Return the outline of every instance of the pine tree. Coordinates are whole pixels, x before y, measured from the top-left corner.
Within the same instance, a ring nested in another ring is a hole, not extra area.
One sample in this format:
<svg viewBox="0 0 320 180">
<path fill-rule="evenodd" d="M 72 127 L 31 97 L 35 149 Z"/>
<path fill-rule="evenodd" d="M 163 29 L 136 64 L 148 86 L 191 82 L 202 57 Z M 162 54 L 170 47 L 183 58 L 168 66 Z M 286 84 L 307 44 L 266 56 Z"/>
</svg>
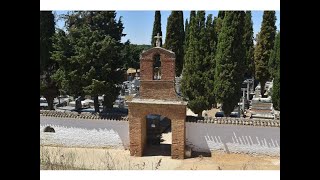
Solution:
<svg viewBox="0 0 320 180">
<path fill-rule="evenodd" d="M 184 40 L 185 42 L 184 35 L 183 12 L 181 11 L 172 11 L 169 17 L 168 16 L 167 27 L 165 44 L 164 48 L 169 49 L 175 52 L 176 58 L 175 65 L 176 74 L 178 77 L 182 73 L 182 69 L 184 56 Z"/>
<path fill-rule="evenodd" d="M 260 33 L 258 34 L 257 43 L 254 53 L 255 69 L 255 75 L 256 79 L 260 82 L 261 88 L 261 93 L 264 98 L 264 90 L 265 84 L 270 78 L 269 70 L 268 66 L 268 62 L 270 58 L 270 53 L 274 46 L 274 41 L 276 32 L 276 28 L 275 24 L 276 20 L 275 11 L 264 11 L 262 24 Z"/>
<path fill-rule="evenodd" d="M 59 63 L 60 67 L 54 77 L 61 87 L 71 95 L 77 96 L 90 95 L 94 97 L 94 103 L 95 111 L 99 112 L 98 99 L 98 95 L 105 95 L 103 103 L 104 107 L 111 108 L 120 90 L 118 84 L 122 82 L 124 78 L 122 69 L 124 65 L 121 53 L 122 51 L 123 45 L 120 41 L 122 36 L 123 26 L 121 18 L 117 21 L 116 18 L 116 12 L 112 11 L 82 11 L 78 12 L 75 12 L 67 16 L 67 33 L 59 33 L 55 40 L 55 50 L 52 57 Z"/>
<path fill-rule="evenodd" d="M 211 66 L 211 60 L 208 56 L 210 49 L 210 45 L 207 38 L 208 33 L 206 28 L 205 13 L 204 11 L 198 11 L 195 17 L 192 17 L 189 26 L 189 40 L 186 52 L 185 58 L 185 62 L 183 71 L 183 75 L 181 83 L 181 87 L 183 96 L 188 100 L 188 107 L 200 117 L 202 116 L 202 111 L 211 108 L 214 100 L 214 97 L 210 90 L 213 85 L 213 79 L 209 78 L 211 72 L 207 70 L 209 70 Z"/>
<path fill-rule="evenodd" d="M 242 11 L 227 11 L 224 15 L 221 31 L 219 34 L 218 41 L 216 57 L 216 65 L 214 81 L 214 93 L 216 97 L 217 102 L 222 104 L 222 109 L 227 117 L 229 116 L 239 101 L 241 94 L 241 85 L 243 81 L 244 69 L 245 48 L 243 41 L 244 25 L 245 13 Z"/>
<path fill-rule="evenodd" d="M 274 48 L 271 54 L 270 61 L 274 63 L 273 64 L 272 74 L 274 78 L 272 92 L 272 99 L 273 105 L 276 110 L 280 110 L 280 32 L 278 32 L 276 36 L 274 47 Z"/>
<path fill-rule="evenodd" d="M 155 17 L 154 22 L 152 35 L 151 39 L 151 43 L 152 47 L 155 47 L 156 45 L 156 39 L 153 37 L 157 36 L 158 32 L 160 36 L 162 36 L 161 23 L 161 15 L 160 11 L 155 11 Z M 160 47 L 162 47 L 162 38 L 160 38 Z"/>
<path fill-rule="evenodd" d="M 56 63 L 50 58 L 50 53 L 52 50 L 52 38 L 55 32 L 55 25 L 54 16 L 51 11 L 40 11 L 40 92 L 46 99 L 47 100 L 49 109 L 54 109 L 53 107 L 53 103 L 54 97 L 58 95 L 58 90 L 55 83 L 54 82 L 51 77 L 52 73 L 53 74 L 57 67 Z"/>
<path fill-rule="evenodd" d="M 253 27 L 251 11 L 246 11 L 244 30 L 244 40 L 246 52 L 245 64 L 246 70 L 245 77 L 248 78 L 249 78 L 254 76 L 254 53 L 253 34 Z"/>
</svg>

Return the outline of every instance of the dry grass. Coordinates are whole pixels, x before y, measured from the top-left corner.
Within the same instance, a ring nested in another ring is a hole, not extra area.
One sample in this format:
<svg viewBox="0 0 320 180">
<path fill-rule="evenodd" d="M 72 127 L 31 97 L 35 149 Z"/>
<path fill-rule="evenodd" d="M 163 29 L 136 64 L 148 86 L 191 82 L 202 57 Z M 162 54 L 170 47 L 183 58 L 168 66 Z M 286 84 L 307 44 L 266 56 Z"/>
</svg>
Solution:
<svg viewBox="0 0 320 180">
<path fill-rule="evenodd" d="M 127 170 L 168 170 L 172 169 L 183 170 L 280 170 L 280 161 L 279 157 L 257 156 L 253 156 L 245 154 L 220 153 L 214 152 L 211 157 L 199 156 L 182 160 L 171 159 L 171 157 L 165 156 L 150 156 L 140 157 L 130 156 L 130 152 L 127 150 L 123 150 L 91 148 L 74 148 L 60 147 L 40 146 L 40 160 L 41 164 L 40 169 L 47 170 Z"/>
<path fill-rule="evenodd" d="M 94 154 L 94 150 L 90 152 L 85 150 L 84 155 L 81 157 L 77 155 L 77 151 L 76 148 L 72 148 L 67 151 L 62 147 L 52 147 L 44 146 L 40 145 L 40 169 L 43 170 L 143 170 L 147 169 L 146 162 L 131 162 L 130 158 L 126 158 L 122 159 L 116 157 L 110 153 L 105 149 L 103 154 Z M 158 170 L 161 165 L 162 158 L 158 159 L 160 160 L 151 163 L 151 170 Z M 96 159 L 91 161 L 82 157 L 93 156 L 99 157 Z"/>
<path fill-rule="evenodd" d="M 61 148 L 58 148 L 57 151 L 49 151 L 46 147 L 42 146 L 40 146 L 40 169 L 45 170 L 85 170 L 89 168 L 85 168 L 84 163 L 81 163 L 83 164 L 79 166 L 75 166 L 76 156 L 74 152 L 64 153 L 61 152 Z"/>
</svg>

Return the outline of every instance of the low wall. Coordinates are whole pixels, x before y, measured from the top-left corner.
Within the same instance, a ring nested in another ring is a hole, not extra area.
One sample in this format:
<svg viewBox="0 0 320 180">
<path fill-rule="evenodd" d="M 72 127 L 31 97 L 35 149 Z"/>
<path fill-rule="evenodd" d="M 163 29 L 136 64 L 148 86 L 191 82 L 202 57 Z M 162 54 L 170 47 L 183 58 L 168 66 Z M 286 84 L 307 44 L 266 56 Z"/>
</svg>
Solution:
<svg viewBox="0 0 320 180">
<path fill-rule="evenodd" d="M 218 151 L 223 151 L 229 153 L 240 153 L 257 154 L 261 154 L 275 156 L 280 156 L 280 128 L 278 127 L 247 126 L 241 125 L 218 124 L 210 123 L 198 123 L 186 122 L 186 144 L 191 147 L 193 151 L 205 152 Z"/>
<path fill-rule="evenodd" d="M 280 156 L 280 120 L 252 120 L 215 118 L 211 120 L 199 120 L 197 122 L 186 122 L 186 144 L 191 147 L 193 151 L 205 152 L 218 151 L 237 153 L 262 154 L 276 156 Z M 63 117 L 44 116 L 40 114 L 40 143 L 44 145 L 49 145 L 73 147 L 107 147 L 125 149 L 129 149 L 129 124 L 127 119 L 121 121 L 101 119 L 84 119 L 80 116 L 73 118 L 62 116 Z M 43 133 L 44 128 L 50 125 L 55 129 L 55 133 Z M 96 116 L 91 117 L 96 118 Z"/>
<path fill-rule="evenodd" d="M 70 147 L 97 147 L 106 148 L 110 147 L 114 148 L 125 149 L 129 148 L 129 130 L 128 121 L 102 120 L 86 119 L 64 118 L 48 117 L 44 116 L 40 116 L 40 144 L 45 145 L 65 146 Z M 43 132 L 44 128 L 49 125 L 55 129 L 55 133 L 47 133 Z"/>
</svg>

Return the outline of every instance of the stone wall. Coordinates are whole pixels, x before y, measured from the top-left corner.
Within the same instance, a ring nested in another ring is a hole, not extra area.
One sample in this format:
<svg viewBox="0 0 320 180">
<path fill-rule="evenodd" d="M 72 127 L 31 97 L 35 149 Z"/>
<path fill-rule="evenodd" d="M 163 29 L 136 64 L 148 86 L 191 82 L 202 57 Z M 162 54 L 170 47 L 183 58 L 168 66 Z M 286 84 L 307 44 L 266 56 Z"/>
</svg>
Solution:
<svg viewBox="0 0 320 180">
<path fill-rule="evenodd" d="M 259 154 L 275 156 L 280 156 L 280 128 L 276 127 L 266 127 L 225 124 L 205 123 L 198 123 L 186 122 L 186 144 L 191 147 L 193 151 L 205 152 L 209 152 L 222 151 L 229 153 L 238 153 Z"/>
</svg>

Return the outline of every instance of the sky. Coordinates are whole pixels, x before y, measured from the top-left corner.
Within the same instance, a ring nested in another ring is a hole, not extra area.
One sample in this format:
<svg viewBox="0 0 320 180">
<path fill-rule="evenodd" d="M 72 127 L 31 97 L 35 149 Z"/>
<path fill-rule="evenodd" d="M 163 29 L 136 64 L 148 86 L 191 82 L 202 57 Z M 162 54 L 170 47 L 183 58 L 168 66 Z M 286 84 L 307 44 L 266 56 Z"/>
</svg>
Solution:
<svg viewBox="0 0 320 180">
<path fill-rule="evenodd" d="M 129 39 L 132 44 L 151 44 L 151 38 L 154 20 L 155 11 L 116 11 L 118 19 L 121 15 L 124 28 L 123 33 L 128 35 L 124 36 L 121 41 L 124 42 Z M 252 11 L 252 20 L 253 24 L 254 36 L 260 31 L 263 14 L 263 11 Z M 165 41 L 166 31 L 167 19 L 172 11 L 161 11 L 161 20 L 162 36 L 163 44 Z M 280 30 L 280 11 L 276 11 L 276 16 L 277 20 L 276 22 L 277 30 Z M 189 22 L 190 11 L 183 11 L 184 23 L 187 18 Z M 63 20 L 58 20 L 56 26 L 59 28 L 63 28 L 64 24 Z M 206 16 L 211 13 L 215 18 L 218 14 L 218 11 L 206 11 Z M 67 13 L 67 11 L 54 11 L 58 15 Z"/>
</svg>

